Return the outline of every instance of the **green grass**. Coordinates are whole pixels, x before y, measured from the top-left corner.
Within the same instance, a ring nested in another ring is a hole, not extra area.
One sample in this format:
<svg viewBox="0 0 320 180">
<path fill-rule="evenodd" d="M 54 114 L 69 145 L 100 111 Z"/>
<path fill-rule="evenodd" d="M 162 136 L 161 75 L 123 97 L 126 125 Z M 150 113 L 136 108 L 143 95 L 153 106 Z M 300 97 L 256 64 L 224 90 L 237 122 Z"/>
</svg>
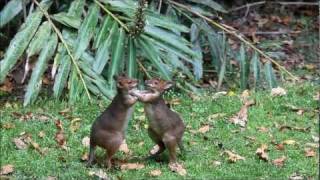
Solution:
<svg viewBox="0 0 320 180">
<path fill-rule="evenodd" d="M 179 156 L 179 160 L 184 166 L 188 173 L 186 177 L 190 179 L 248 179 L 287 179 L 290 175 L 297 173 L 305 177 L 318 178 L 318 151 L 316 157 L 305 157 L 304 152 L 307 143 L 313 143 L 312 135 L 319 136 L 318 116 L 315 111 L 318 105 L 313 97 L 320 88 L 309 84 L 287 85 L 288 95 L 281 97 L 270 97 L 269 91 L 254 93 L 250 96 L 256 100 L 256 105 L 249 108 L 249 121 L 246 130 L 241 131 L 239 127 L 229 123 L 228 119 L 239 111 L 241 104 L 239 96 L 226 96 L 213 100 L 213 93 L 207 93 L 198 101 L 194 101 L 185 94 L 179 94 L 167 93 L 166 99 L 179 98 L 181 103 L 173 106 L 174 110 L 180 113 L 188 127 L 184 136 L 184 146 L 188 152 L 183 156 Z M 85 179 L 90 178 L 89 171 L 93 171 L 103 168 L 99 163 L 90 168 L 85 167 L 85 163 L 80 160 L 82 155 L 89 150 L 81 144 L 82 138 L 89 135 L 91 124 L 108 103 L 96 101 L 92 104 L 85 102 L 75 104 L 71 106 L 70 115 L 74 118 L 80 118 L 80 128 L 73 134 L 70 129 L 71 120 L 58 113 L 69 106 L 64 102 L 60 102 L 50 99 L 38 100 L 34 105 L 24 108 L 22 107 L 21 102 L 7 102 L 1 109 L 1 165 L 10 164 L 14 165 L 15 169 L 13 173 L 9 175 L 17 179 L 26 178 L 44 178 L 50 176 L 58 177 L 60 179 Z M 145 164 L 145 169 L 122 171 L 117 167 L 106 173 L 111 177 L 125 179 L 145 179 L 150 178 L 149 172 L 159 168 L 163 173 L 158 179 L 181 179 L 179 175 L 170 171 L 167 167 L 167 152 L 162 155 L 163 161 L 159 162 L 152 160 L 143 160 L 153 145 L 147 134 L 145 126 L 148 122 L 143 118 L 142 105 L 138 102 L 134 116 L 129 125 L 127 132 L 127 143 L 132 152 L 132 156 L 117 152 L 116 158 Z M 17 150 L 12 140 L 23 132 L 31 133 L 33 140 L 39 144 L 41 148 L 47 148 L 47 152 L 43 157 L 31 147 L 24 150 Z M 54 123 L 56 119 L 61 119 L 66 134 L 69 151 L 65 151 L 57 147 L 54 137 L 56 132 L 56 128 Z M 51 117 L 46 123 L 36 119 L 21 121 L 11 114 L 14 112 L 24 113 L 31 112 L 35 114 L 45 114 Z M 255 154 L 256 149 L 263 143 L 267 144 L 269 148 L 269 162 L 265 162 L 259 159 Z M 223 150 L 231 150 L 247 159 L 229 163 Z M 288 130 L 280 132 L 276 125 L 285 125 L 296 127 L 311 127 L 309 132 L 302 132 L 294 130 Z M 276 150 L 271 141 L 279 143 L 288 139 L 294 139 L 298 144 L 292 145 L 286 145 L 283 151 Z M 283 167 L 275 167 L 271 161 L 283 155 L 287 157 Z M 205 124 L 211 124 L 210 132 L 192 134 L 190 130 L 197 130 Z M 299 115 L 286 106 L 292 105 L 301 108 L 309 109 L 303 115 Z M 212 121 L 208 121 L 208 116 L 217 113 L 223 113 L 227 115 Z M 98 149 L 97 154 L 101 162 L 104 155 L 104 150 Z M 267 133 L 259 132 L 257 128 L 263 126 L 270 129 Z M 7 123 L 15 124 L 14 128 L 8 129 L 2 128 Z M 41 130 L 47 135 L 41 139 L 38 135 Z M 214 166 L 212 161 L 221 161 L 221 166 Z M 248 140 L 247 136 L 256 137 L 255 141 Z M 138 145 L 143 141 L 144 145 Z"/>
</svg>

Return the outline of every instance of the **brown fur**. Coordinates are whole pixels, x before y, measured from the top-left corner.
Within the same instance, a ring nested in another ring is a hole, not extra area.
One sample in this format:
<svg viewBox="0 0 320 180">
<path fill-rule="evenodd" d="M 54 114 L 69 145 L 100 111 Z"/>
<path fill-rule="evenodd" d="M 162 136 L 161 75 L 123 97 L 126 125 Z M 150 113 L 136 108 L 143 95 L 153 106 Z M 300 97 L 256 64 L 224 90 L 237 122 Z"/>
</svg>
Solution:
<svg viewBox="0 0 320 180">
<path fill-rule="evenodd" d="M 165 103 L 164 99 L 162 98 L 162 94 L 167 90 L 173 85 L 171 82 L 163 80 L 156 78 L 150 80 L 146 80 L 145 84 L 150 91 L 132 91 L 132 94 L 138 97 L 139 101 L 145 103 L 144 107 L 146 115 L 149 120 L 149 125 L 148 132 L 149 136 L 160 148 L 158 152 L 154 155 L 158 155 L 161 153 L 167 148 L 169 151 L 169 156 L 170 163 L 176 162 L 176 147 L 179 146 L 182 150 L 182 137 L 184 132 L 185 126 L 182 120 L 177 113 L 172 111 Z"/>
<path fill-rule="evenodd" d="M 137 80 L 128 78 L 123 76 L 117 77 L 117 94 L 114 98 L 111 103 L 107 108 L 96 120 L 93 124 L 91 129 L 90 138 L 90 148 L 88 164 L 89 166 L 93 163 L 95 147 L 98 146 L 104 148 L 106 151 L 107 157 L 106 164 L 107 168 L 111 168 L 111 160 L 112 156 L 116 153 L 125 137 L 125 130 L 127 126 L 130 117 L 133 111 L 133 107 L 132 107 L 137 100 L 137 98 L 129 94 L 137 85 Z"/>
</svg>

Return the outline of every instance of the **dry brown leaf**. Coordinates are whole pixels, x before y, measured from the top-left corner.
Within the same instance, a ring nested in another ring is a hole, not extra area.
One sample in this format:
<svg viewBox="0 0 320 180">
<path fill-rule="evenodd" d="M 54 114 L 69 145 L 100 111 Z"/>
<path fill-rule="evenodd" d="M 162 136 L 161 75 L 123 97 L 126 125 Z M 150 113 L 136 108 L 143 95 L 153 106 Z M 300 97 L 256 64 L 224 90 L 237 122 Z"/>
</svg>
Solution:
<svg viewBox="0 0 320 180">
<path fill-rule="evenodd" d="M 209 115 L 208 117 L 208 121 L 214 121 L 216 119 L 221 118 L 227 115 L 224 113 L 217 113 L 215 114 Z"/>
<path fill-rule="evenodd" d="M 284 156 L 281 157 L 276 159 L 272 161 L 273 164 L 279 167 L 282 167 L 283 166 L 286 159 L 286 157 Z"/>
<path fill-rule="evenodd" d="M 249 101 L 248 100 L 248 99 L 250 95 L 250 91 L 247 89 L 243 91 L 240 97 L 242 101 L 243 102 Z"/>
<path fill-rule="evenodd" d="M 71 111 L 69 108 L 67 108 L 59 112 L 59 114 L 64 115 L 65 115 Z"/>
<path fill-rule="evenodd" d="M 99 171 L 89 171 L 89 176 L 97 176 L 98 178 L 99 179 L 104 180 L 108 180 L 111 179 L 107 176 L 106 172 L 105 172 L 101 169 L 97 170 Z"/>
<path fill-rule="evenodd" d="M 316 101 L 320 101 L 320 92 L 319 90 L 316 94 L 316 95 L 313 96 L 313 99 Z"/>
<path fill-rule="evenodd" d="M 9 123 L 5 123 L 1 125 L 1 128 L 6 129 L 11 129 L 15 128 L 15 124 L 8 122 Z"/>
<path fill-rule="evenodd" d="M 3 84 L 3 85 L 0 86 L 0 91 L 11 93 L 13 89 L 13 85 L 10 81 L 9 79 L 6 79 Z"/>
<path fill-rule="evenodd" d="M 227 92 L 225 91 L 220 91 L 222 92 L 218 92 L 213 95 L 212 98 L 214 100 L 226 95 L 227 95 Z"/>
<path fill-rule="evenodd" d="M 192 100 L 193 101 L 197 101 L 201 100 L 200 96 L 197 95 L 193 93 L 189 93 L 189 95 Z"/>
<path fill-rule="evenodd" d="M 171 171 L 176 172 L 180 175 L 183 176 L 184 176 L 188 173 L 187 172 L 183 167 L 181 164 L 177 163 L 169 163 L 169 167 Z"/>
<path fill-rule="evenodd" d="M 280 143 L 278 144 L 276 144 L 276 149 L 278 150 L 282 150 L 280 151 L 284 150 L 284 144 Z"/>
<path fill-rule="evenodd" d="M 160 147 L 157 145 L 153 146 L 154 147 L 150 150 L 150 154 L 153 155 L 157 153 L 159 151 Z"/>
<path fill-rule="evenodd" d="M 83 138 L 82 141 L 82 145 L 85 147 L 89 147 L 90 145 L 90 138 L 87 136 Z"/>
<path fill-rule="evenodd" d="M 134 163 L 123 163 L 125 164 L 121 164 L 120 169 L 123 170 L 134 170 L 143 169 L 145 167 L 144 164 Z"/>
<path fill-rule="evenodd" d="M 210 126 L 209 125 L 205 125 L 198 129 L 198 132 L 203 133 L 205 133 L 209 131 L 210 130 Z"/>
<path fill-rule="evenodd" d="M 263 126 L 262 126 L 258 128 L 258 131 L 261 132 L 265 133 L 269 131 L 269 129 Z"/>
<path fill-rule="evenodd" d="M 283 96 L 287 94 L 286 90 L 280 87 L 276 87 L 278 88 L 272 88 L 271 91 L 271 96 Z"/>
<path fill-rule="evenodd" d="M 245 160 L 245 158 L 237 154 L 232 152 L 233 151 L 225 150 L 227 151 L 223 151 L 228 155 L 228 161 L 232 163 L 234 163 L 239 160 Z"/>
<path fill-rule="evenodd" d="M 238 124 L 242 127 L 245 127 L 247 123 L 248 119 L 248 110 L 249 106 L 253 105 L 255 102 L 252 100 L 245 102 L 243 106 L 241 108 L 239 112 L 234 116 L 229 119 L 229 123 L 230 122 L 234 124 Z"/>
<path fill-rule="evenodd" d="M 288 139 L 290 140 L 287 140 L 283 141 L 283 144 L 289 145 L 293 145 L 297 143 L 296 142 L 295 140 Z"/>
<path fill-rule="evenodd" d="M 154 177 L 159 176 L 162 174 L 161 170 L 157 169 L 155 170 L 153 170 L 149 172 L 150 175 Z"/>
<path fill-rule="evenodd" d="M 303 109 L 299 109 L 297 112 L 297 115 L 303 115 L 304 111 Z"/>
<path fill-rule="evenodd" d="M 126 141 L 127 140 L 123 140 L 122 144 L 120 145 L 119 150 L 120 151 L 124 152 L 126 154 L 131 154 L 131 150 L 129 149 L 127 144 Z"/>
<path fill-rule="evenodd" d="M 87 161 L 89 158 L 89 156 L 87 152 L 86 152 L 82 155 L 81 160 L 83 161 Z"/>
<path fill-rule="evenodd" d="M 66 144 L 66 140 L 64 134 L 62 122 L 63 121 L 57 120 L 56 119 L 55 124 L 57 128 L 57 131 L 55 136 L 55 140 L 62 149 L 67 150 Z"/>
<path fill-rule="evenodd" d="M 305 156 L 308 157 L 315 157 L 316 156 L 316 152 L 312 149 L 310 148 L 305 148 L 304 152 L 305 150 Z"/>
<path fill-rule="evenodd" d="M 79 118 L 75 118 L 71 120 L 70 127 L 69 127 L 71 131 L 72 133 L 73 131 L 73 133 L 79 129 L 81 124 L 80 123 L 81 119 Z"/>
<path fill-rule="evenodd" d="M 1 167 L 0 175 L 6 175 L 12 173 L 14 170 L 14 166 L 10 164 L 8 164 Z"/>
<path fill-rule="evenodd" d="M 261 159 L 265 161 L 268 161 L 268 153 L 267 155 L 268 146 L 266 144 L 262 144 L 256 151 L 256 155 Z"/>
<path fill-rule="evenodd" d="M 38 135 L 40 138 L 46 137 L 45 136 L 45 132 L 44 131 L 40 131 Z"/>
<path fill-rule="evenodd" d="M 27 144 L 25 143 L 21 137 L 17 138 L 14 138 L 13 141 L 15 144 L 18 150 L 19 149 L 26 149 L 27 148 Z"/>
</svg>

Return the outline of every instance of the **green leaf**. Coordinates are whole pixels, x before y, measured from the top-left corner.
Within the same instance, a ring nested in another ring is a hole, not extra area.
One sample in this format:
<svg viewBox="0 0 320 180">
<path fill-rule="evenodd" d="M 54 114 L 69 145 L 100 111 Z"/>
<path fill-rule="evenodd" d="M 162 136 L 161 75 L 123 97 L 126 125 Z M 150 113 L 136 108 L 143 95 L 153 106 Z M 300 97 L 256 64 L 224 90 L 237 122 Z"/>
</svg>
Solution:
<svg viewBox="0 0 320 180">
<path fill-rule="evenodd" d="M 58 40 L 56 34 L 52 34 L 48 42 L 43 49 L 42 49 L 33 71 L 31 77 L 31 78 L 28 84 L 26 93 L 25 94 L 24 102 L 24 106 L 29 105 L 27 104 L 33 103 L 37 96 L 41 88 L 42 80 L 42 76 L 48 66 L 47 65 L 48 62 L 54 53 L 57 45 Z"/>
<path fill-rule="evenodd" d="M 225 75 L 226 69 L 226 60 L 225 60 L 223 61 L 222 62 L 221 67 L 218 69 L 220 69 L 218 77 L 218 84 L 217 89 L 219 90 L 220 89 Z"/>
<path fill-rule="evenodd" d="M 96 49 L 106 40 L 114 24 L 113 20 L 112 20 L 111 16 L 107 16 L 107 18 L 106 18 L 101 26 L 101 27 L 98 34 L 97 35 L 94 41 L 93 47 Z"/>
<path fill-rule="evenodd" d="M 53 91 L 54 97 L 59 98 L 61 95 L 62 91 L 64 88 L 66 84 L 71 67 L 71 60 L 69 55 L 62 55 L 64 56 L 60 56 L 60 65 L 58 70 L 58 74 L 56 75 L 54 84 L 53 89 Z"/>
<path fill-rule="evenodd" d="M 129 77 L 134 78 L 137 76 L 137 69 L 136 52 L 136 43 L 134 39 L 130 38 L 129 39 L 129 44 L 128 42 L 129 46 L 128 53 L 129 58 L 127 64 L 127 73 Z"/>
<path fill-rule="evenodd" d="M 2 27 L 9 22 L 22 10 L 23 2 L 22 0 L 10 0 L 1 11 L 0 14 L 0 28 Z"/>
<path fill-rule="evenodd" d="M 58 43 L 58 49 L 56 54 L 54 58 L 54 62 L 52 66 L 51 73 L 51 77 L 54 78 L 59 65 L 60 65 L 60 62 L 63 56 L 66 55 L 66 50 L 63 44 L 62 43 Z"/>
<path fill-rule="evenodd" d="M 240 63 L 240 86 L 241 90 L 244 90 L 248 88 L 248 83 L 249 67 L 249 63 L 247 63 L 245 52 L 244 46 L 242 45 L 241 44 L 238 60 Z"/>
<path fill-rule="evenodd" d="M 70 75 L 68 84 L 69 90 L 69 99 L 68 97 L 69 103 L 71 103 L 72 104 L 83 97 L 84 90 L 83 83 L 82 85 L 81 81 L 78 76 L 77 71 L 75 67 L 76 66 L 72 66 L 71 74 Z"/>
<path fill-rule="evenodd" d="M 254 52 L 254 55 L 253 55 L 251 60 L 253 73 L 254 79 L 254 84 L 255 88 L 256 88 L 260 80 L 260 63 L 261 65 L 257 52 Z"/>
<path fill-rule="evenodd" d="M 75 17 L 76 18 L 81 18 L 82 13 L 84 9 L 85 1 L 86 0 L 73 0 L 68 11 L 68 15 L 71 16 Z"/>
<path fill-rule="evenodd" d="M 109 51 L 112 40 L 113 34 L 117 32 L 115 31 L 118 30 L 118 26 L 117 23 L 113 23 L 113 25 L 110 33 L 107 39 L 102 42 L 99 47 L 97 51 L 95 60 L 93 64 L 93 70 L 98 73 L 101 74 L 105 66 L 109 60 L 110 59 L 109 55 L 110 53 Z"/>
<path fill-rule="evenodd" d="M 150 26 L 146 25 L 148 26 L 145 26 L 145 33 L 154 38 L 164 42 L 165 43 L 175 47 L 179 50 L 191 56 L 195 56 L 199 55 L 197 54 L 187 46 L 190 46 L 189 42 L 182 38 L 181 37 L 169 32 L 170 31 L 163 30 L 159 28 Z"/>
<path fill-rule="evenodd" d="M 220 12 L 227 13 L 227 11 L 219 4 L 212 0 L 187 0 L 194 3 L 198 3 L 209 7 L 212 8 L 212 9 Z"/>
<path fill-rule="evenodd" d="M 88 14 L 81 25 L 81 26 L 78 32 L 78 36 L 76 41 L 75 54 L 75 59 L 79 59 L 82 54 L 88 46 L 90 42 L 90 40 L 93 35 L 93 33 L 98 21 L 99 9 L 98 5 L 97 5 L 93 3 L 89 8 L 89 10 Z"/>
<path fill-rule="evenodd" d="M 55 14 L 52 16 L 52 20 L 53 19 L 64 25 L 77 29 L 79 28 L 81 24 L 81 20 L 80 17 L 71 16 L 64 12 L 60 12 L 62 13 Z"/>
<path fill-rule="evenodd" d="M 112 49 L 111 62 L 110 66 L 108 70 L 108 82 L 110 83 L 111 89 L 114 89 L 114 83 L 113 76 L 117 74 L 119 70 L 120 65 L 122 60 L 123 54 L 124 45 L 125 33 L 123 28 L 120 28 L 119 30 L 118 36 L 113 39 L 112 40 Z"/>
<path fill-rule="evenodd" d="M 199 35 L 200 31 L 198 27 L 193 23 L 191 26 L 190 38 L 191 40 L 192 46 L 192 50 L 196 52 L 197 54 L 197 55 L 193 60 L 193 69 L 194 75 L 197 81 L 198 80 L 203 77 L 202 54 L 202 50 L 200 44 L 200 39 Z"/>
<path fill-rule="evenodd" d="M 265 63 L 264 66 L 264 70 L 267 82 L 268 82 L 270 89 L 274 88 L 278 86 L 277 83 L 277 81 L 275 75 L 273 71 L 272 65 L 269 61 Z"/>
<path fill-rule="evenodd" d="M 39 28 L 29 45 L 29 46 L 26 52 L 27 52 L 27 56 L 30 57 L 34 55 L 39 53 L 40 51 L 48 41 L 48 36 L 51 32 L 51 27 L 48 21 L 46 21 L 42 23 L 42 24 Z"/>
<path fill-rule="evenodd" d="M 43 15 L 40 10 L 36 10 L 36 11 L 29 15 L 25 23 L 20 27 L 19 31 L 11 41 L 9 46 L 4 56 L 4 59 L 0 61 L 1 62 L 0 75 L 0 83 L 2 83 L 8 73 L 14 66 L 23 53 L 27 47 L 34 34 L 35 34 L 41 21 Z M 47 2 L 49 1 L 45 1 L 41 3 L 41 5 L 44 9 L 46 9 L 52 4 Z"/>
<path fill-rule="evenodd" d="M 164 79 L 168 80 L 172 79 L 171 78 L 168 71 L 163 64 L 160 57 L 159 58 L 159 54 L 154 46 L 149 42 L 145 40 L 139 39 L 139 45 L 143 51 L 146 55 L 147 57 L 159 72 Z"/>
</svg>

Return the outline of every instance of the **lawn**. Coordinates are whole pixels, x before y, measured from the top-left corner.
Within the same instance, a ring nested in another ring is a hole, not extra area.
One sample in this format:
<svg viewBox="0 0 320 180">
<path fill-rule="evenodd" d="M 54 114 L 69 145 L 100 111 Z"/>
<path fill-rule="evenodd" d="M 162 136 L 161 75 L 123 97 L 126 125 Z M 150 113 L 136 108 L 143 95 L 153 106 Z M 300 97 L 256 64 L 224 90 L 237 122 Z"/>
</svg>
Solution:
<svg viewBox="0 0 320 180">
<path fill-rule="evenodd" d="M 238 112 L 242 105 L 240 98 L 241 91 L 213 99 L 215 92 L 207 92 L 198 99 L 192 98 L 185 94 L 176 92 L 170 92 L 166 94 L 166 99 L 172 102 L 171 107 L 182 116 L 187 127 L 184 137 L 184 145 L 187 152 L 179 157 L 179 161 L 187 171 L 186 179 L 286 179 L 294 175 L 314 179 L 319 176 L 318 168 L 319 158 L 318 147 L 314 137 L 319 137 L 318 113 L 315 109 L 319 106 L 313 97 L 319 89 L 319 85 L 305 84 L 284 85 L 288 95 L 275 97 L 270 96 L 270 91 L 251 92 L 250 98 L 255 99 L 256 104 L 250 107 L 248 113 L 248 123 L 246 129 L 242 129 L 237 125 L 231 124 L 228 120 Z M 8 164 L 14 165 L 13 173 L 5 175 L 16 179 L 29 178 L 39 178 L 56 177 L 60 179 L 84 179 L 95 177 L 89 174 L 103 168 L 101 164 L 104 154 L 104 150 L 98 149 L 97 153 L 99 162 L 91 168 L 87 168 L 81 158 L 89 149 L 82 144 L 82 139 L 89 135 L 91 124 L 109 102 L 95 101 L 91 104 L 85 101 L 69 106 L 67 102 L 50 99 L 43 99 L 37 101 L 34 105 L 24 108 L 21 102 L 10 101 L 1 105 L 1 166 Z M 115 157 L 121 161 L 138 162 L 145 165 L 143 169 L 131 170 L 122 170 L 117 166 L 107 172 L 108 176 L 117 179 L 147 179 L 151 177 L 149 173 L 153 170 L 159 170 L 163 173 L 156 178 L 163 179 L 179 179 L 183 177 L 170 171 L 167 166 L 167 151 L 162 155 L 161 160 L 148 160 L 144 159 L 153 145 L 147 134 L 147 121 L 144 117 L 142 104 L 138 103 L 135 107 L 135 113 L 129 124 L 127 132 L 127 143 L 132 154 L 118 152 Z M 30 145 L 26 148 L 18 149 L 13 141 L 14 138 L 20 137 L 23 132 L 30 135 L 33 142 L 37 143 L 39 147 Z M 55 140 L 57 129 L 55 123 L 57 119 L 62 120 L 67 150 L 60 148 Z M 263 144 L 267 144 L 268 148 L 268 161 L 260 160 L 255 151 Z M 232 163 L 228 161 L 227 149 L 246 158 Z M 272 161 L 283 156 L 286 158 L 282 167 L 274 165 Z M 315 156 L 306 157 L 305 148 L 316 152 Z M 202 133 L 197 130 L 206 125 L 210 126 L 209 131 Z M 278 144 L 284 143 L 280 149 Z"/>
</svg>

